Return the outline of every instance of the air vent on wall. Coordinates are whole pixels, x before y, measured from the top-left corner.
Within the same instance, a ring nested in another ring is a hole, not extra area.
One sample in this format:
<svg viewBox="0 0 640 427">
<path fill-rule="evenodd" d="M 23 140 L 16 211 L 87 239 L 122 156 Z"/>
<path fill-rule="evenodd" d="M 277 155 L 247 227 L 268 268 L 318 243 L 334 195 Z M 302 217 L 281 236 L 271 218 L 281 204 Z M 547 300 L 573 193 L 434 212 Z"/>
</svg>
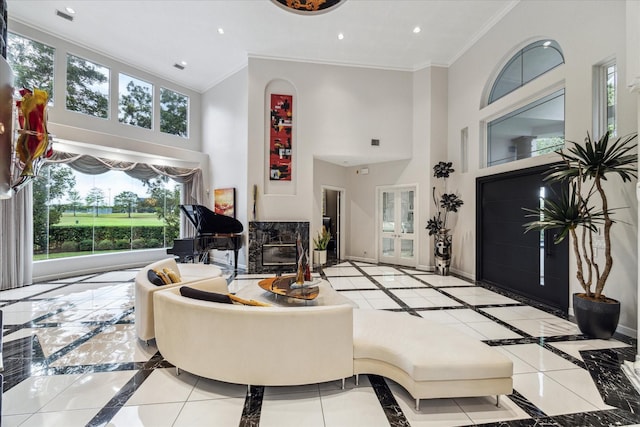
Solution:
<svg viewBox="0 0 640 427">
<path fill-rule="evenodd" d="M 371 145 L 374 146 L 379 146 L 380 144 L 380 140 L 378 139 L 371 139 Z"/>
<path fill-rule="evenodd" d="M 178 69 L 180 70 L 184 70 L 185 68 L 186 67 L 178 63 L 175 63 L 173 66 Z"/>
<path fill-rule="evenodd" d="M 59 10 L 56 10 L 56 15 L 60 17 L 69 21 L 73 21 L 74 19 L 75 18 L 71 15 L 66 13 Z"/>
</svg>

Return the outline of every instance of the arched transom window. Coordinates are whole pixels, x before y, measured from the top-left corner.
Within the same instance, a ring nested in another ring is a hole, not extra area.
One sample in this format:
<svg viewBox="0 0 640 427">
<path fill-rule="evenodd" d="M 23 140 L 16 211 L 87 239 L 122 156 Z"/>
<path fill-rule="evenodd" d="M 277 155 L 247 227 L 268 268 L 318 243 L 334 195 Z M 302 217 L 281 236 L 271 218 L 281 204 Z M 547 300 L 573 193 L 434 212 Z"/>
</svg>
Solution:
<svg viewBox="0 0 640 427">
<path fill-rule="evenodd" d="M 528 45 L 516 53 L 507 63 L 500 72 L 492 87 L 488 100 L 488 105 L 512 92 L 545 73 L 564 63 L 564 57 L 561 49 L 558 43 L 553 40 L 539 40 Z"/>
</svg>

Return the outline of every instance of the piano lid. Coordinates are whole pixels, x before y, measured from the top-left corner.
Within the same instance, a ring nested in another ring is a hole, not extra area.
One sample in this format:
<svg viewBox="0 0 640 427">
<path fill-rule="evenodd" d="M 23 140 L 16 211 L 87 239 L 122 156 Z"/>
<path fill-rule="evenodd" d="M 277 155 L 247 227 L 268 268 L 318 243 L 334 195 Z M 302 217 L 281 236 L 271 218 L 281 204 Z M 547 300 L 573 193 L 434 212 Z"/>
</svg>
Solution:
<svg viewBox="0 0 640 427">
<path fill-rule="evenodd" d="M 234 218 L 228 216 L 217 214 L 210 210 L 206 207 L 201 205 L 180 205 L 181 209 L 187 218 L 195 227 L 198 235 L 203 234 L 230 234 L 243 232 L 243 226 L 241 222 Z"/>
</svg>

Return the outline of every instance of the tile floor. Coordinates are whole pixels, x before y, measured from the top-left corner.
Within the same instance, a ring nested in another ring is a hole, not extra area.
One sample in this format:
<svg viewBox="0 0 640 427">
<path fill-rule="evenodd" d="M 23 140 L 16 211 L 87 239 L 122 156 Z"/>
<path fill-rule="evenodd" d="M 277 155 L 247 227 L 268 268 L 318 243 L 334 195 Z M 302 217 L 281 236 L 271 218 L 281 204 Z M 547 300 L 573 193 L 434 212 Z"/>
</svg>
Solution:
<svg viewBox="0 0 640 427">
<path fill-rule="evenodd" d="M 514 361 L 514 393 L 501 399 L 501 408 L 494 407 L 494 397 L 423 400 L 420 411 L 415 411 L 412 397 L 396 383 L 377 376 L 363 376 L 357 388 L 351 378 L 343 391 L 338 382 L 295 387 L 253 387 L 249 397 L 245 386 L 222 383 L 184 373 L 177 377 L 171 365 L 163 360 L 153 342 L 148 346 L 135 338 L 133 313 L 134 293 L 133 280 L 137 270 L 125 270 L 65 279 L 0 292 L 0 307 L 4 313 L 4 390 L 2 402 L 2 426 L 129 426 L 336 426 L 455 426 L 478 425 L 501 426 L 616 426 L 640 424 L 640 398 L 619 372 L 619 362 L 634 357 L 636 341 L 622 336 L 608 341 L 585 339 L 573 323 L 558 314 L 496 289 L 488 289 L 452 276 L 443 277 L 407 268 L 346 261 L 324 269 L 323 273 L 337 291 L 355 301 L 361 309 L 404 311 L 456 328 L 497 348 Z M 262 276 L 225 272 L 232 292 L 255 284 Z"/>
</svg>

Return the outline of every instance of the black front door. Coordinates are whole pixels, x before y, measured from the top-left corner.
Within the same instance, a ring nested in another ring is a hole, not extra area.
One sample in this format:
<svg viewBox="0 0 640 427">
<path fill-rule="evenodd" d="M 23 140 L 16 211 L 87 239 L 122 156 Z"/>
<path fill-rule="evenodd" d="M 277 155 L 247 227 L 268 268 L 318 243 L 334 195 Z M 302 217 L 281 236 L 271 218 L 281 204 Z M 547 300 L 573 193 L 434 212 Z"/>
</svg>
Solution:
<svg viewBox="0 0 640 427">
<path fill-rule="evenodd" d="M 544 197 L 552 197 L 554 191 L 560 194 L 562 184 L 553 184 L 543 181 L 543 172 L 549 168 L 545 166 L 484 177 L 477 178 L 477 270 L 476 274 L 477 280 L 489 283 L 552 306 L 567 312 L 569 295 L 568 276 L 568 238 L 558 245 L 553 243 L 554 231 L 530 231 L 525 234 L 523 224 L 532 220 L 522 208 L 537 208 Z"/>
</svg>

